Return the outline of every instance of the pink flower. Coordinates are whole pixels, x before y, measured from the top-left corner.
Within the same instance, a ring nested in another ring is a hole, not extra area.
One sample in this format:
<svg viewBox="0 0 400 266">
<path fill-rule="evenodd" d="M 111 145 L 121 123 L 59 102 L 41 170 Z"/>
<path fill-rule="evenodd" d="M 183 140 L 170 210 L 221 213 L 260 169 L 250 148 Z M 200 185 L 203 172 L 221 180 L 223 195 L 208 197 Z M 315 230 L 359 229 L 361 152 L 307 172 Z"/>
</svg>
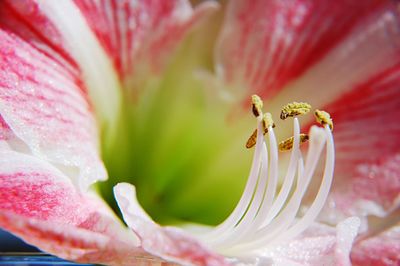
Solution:
<svg viewBox="0 0 400 266">
<path fill-rule="evenodd" d="M 400 127 L 396 120 L 400 113 L 400 5 L 395 1 L 238 0 L 232 0 L 221 6 L 215 2 L 203 2 L 194 8 L 185 0 L 23 1 L 0 1 L 0 226 L 45 251 L 67 259 L 82 262 L 123 265 L 153 262 L 152 258 L 188 265 L 351 265 L 397 265 L 400 260 L 399 194 L 400 190 Z M 306 127 L 301 132 L 311 132 L 308 153 L 299 148 L 299 119 L 293 119 L 293 128 L 280 121 L 268 125 L 268 146 L 261 133 L 263 129 L 262 114 L 255 120 L 248 113 L 248 97 L 256 92 L 265 100 L 265 109 L 277 117 L 282 106 L 291 101 L 304 101 L 329 112 L 334 122 L 333 138 L 328 126 L 311 126 L 312 116 L 301 118 Z M 188 220 L 195 222 L 216 223 L 232 212 L 218 227 L 190 225 L 175 227 L 157 225 L 136 200 L 136 189 L 140 201 L 151 216 L 164 223 Z M 110 198 L 110 188 L 118 182 L 114 193 L 128 230 L 99 195 Z M 283 138 L 294 134 L 293 148 L 288 157 L 277 152 L 276 138 Z M 252 153 L 243 149 L 243 140 L 257 125 L 257 145 Z M 236 208 L 231 211 L 242 190 L 251 155 L 254 156 L 247 184 Z M 100 188 L 91 185 L 104 180 Z"/>
</svg>

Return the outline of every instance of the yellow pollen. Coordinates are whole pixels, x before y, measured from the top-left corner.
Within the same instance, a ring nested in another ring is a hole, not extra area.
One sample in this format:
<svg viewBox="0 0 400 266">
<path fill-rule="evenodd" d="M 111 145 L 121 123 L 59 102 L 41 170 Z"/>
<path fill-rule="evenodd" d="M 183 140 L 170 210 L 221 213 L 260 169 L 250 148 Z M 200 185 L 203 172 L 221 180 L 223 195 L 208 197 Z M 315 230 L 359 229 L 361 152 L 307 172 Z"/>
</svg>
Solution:
<svg viewBox="0 0 400 266">
<path fill-rule="evenodd" d="M 283 121 L 284 120 L 288 117 L 292 117 L 308 113 L 311 109 L 311 105 L 307 103 L 303 102 L 293 102 L 286 105 L 282 108 L 280 117 Z"/>
<path fill-rule="evenodd" d="M 246 143 L 246 148 L 249 149 L 253 147 L 254 145 L 255 147 L 257 137 L 257 133 L 258 131 L 259 130 L 255 129 L 252 134 L 248 139 Z"/>
<path fill-rule="evenodd" d="M 280 142 L 279 145 L 279 150 L 283 152 L 286 151 L 290 151 L 293 147 L 294 140 L 294 136 L 291 137 L 285 140 Z M 307 134 L 303 134 L 303 133 L 299 135 L 300 137 L 300 144 L 302 144 L 308 141 L 309 140 L 309 136 Z"/>
<path fill-rule="evenodd" d="M 264 129 L 266 132 L 264 133 L 268 132 L 268 128 L 271 126 L 273 128 L 275 128 L 275 124 L 272 118 L 272 117 L 271 113 L 265 113 L 263 116 L 263 122 L 262 120 Z"/>
<path fill-rule="evenodd" d="M 252 95 L 252 111 L 255 116 L 258 117 L 261 115 L 262 115 L 263 102 L 259 96 L 257 95 Z"/>
<path fill-rule="evenodd" d="M 315 114 L 316 120 L 319 123 L 323 125 L 328 125 L 332 132 L 333 130 L 333 123 L 329 113 L 320 110 L 316 110 L 314 114 Z"/>
<path fill-rule="evenodd" d="M 263 134 L 265 135 L 267 132 L 268 134 L 268 128 L 270 127 L 274 128 L 275 126 L 275 124 L 270 113 L 264 113 L 262 123 L 264 131 Z M 257 138 L 257 129 L 255 129 L 252 134 L 248 139 L 246 143 L 246 148 L 250 149 L 251 148 L 255 146 Z"/>
</svg>

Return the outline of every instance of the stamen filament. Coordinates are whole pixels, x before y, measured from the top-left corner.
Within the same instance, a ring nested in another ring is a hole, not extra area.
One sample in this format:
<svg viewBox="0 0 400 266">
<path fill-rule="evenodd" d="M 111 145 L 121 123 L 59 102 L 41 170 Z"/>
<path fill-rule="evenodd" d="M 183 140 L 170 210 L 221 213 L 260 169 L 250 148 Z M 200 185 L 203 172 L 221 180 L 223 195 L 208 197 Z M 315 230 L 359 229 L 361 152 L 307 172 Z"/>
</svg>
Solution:
<svg viewBox="0 0 400 266">
<path fill-rule="evenodd" d="M 246 235 L 243 234 L 247 232 L 247 236 L 254 234 L 258 227 L 254 225 L 257 218 L 258 218 L 262 209 L 265 208 L 269 209 L 274 197 L 276 189 L 278 177 L 278 150 L 275 136 L 272 125 L 268 129 L 268 134 L 270 142 L 270 155 L 271 157 L 269 171 L 268 173 L 268 160 L 265 142 L 263 142 L 265 150 L 263 150 L 262 169 L 257 190 L 255 193 L 254 198 L 248 211 L 243 219 L 232 232 L 236 241 L 227 241 L 219 245 L 218 248 L 225 248 L 231 246 L 236 243 Z M 269 185 L 266 189 L 267 183 L 267 179 L 269 182 Z M 270 177 L 269 181 L 268 176 Z"/>
<path fill-rule="evenodd" d="M 324 126 L 327 140 L 327 145 L 325 166 L 324 173 L 320 188 L 314 201 L 309 208 L 302 218 L 299 219 L 290 229 L 283 233 L 280 237 L 282 240 L 286 239 L 290 239 L 296 236 L 305 230 L 316 218 L 322 209 L 327 199 L 333 178 L 334 170 L 335 151 L 334 150 L 334 142 L 330 127 L 328 124 Z"/>
<path fill-rule="evenodd" d="M 300 186 L 296 187 L 295 191 L 288 203 L 275 219 L 274 219 L 267 225 L 258 230 L 256 235 L 249 241 L 233 248 L 234 252 L 249 252 L 260 248 L 261 247 L 265 247 L 271 244 L 271 240 L 276 239 L 280 239 L 279 235 L 290 226 L 293 222 L 300 206 L 301 200 L 315 170 L 317 162 L 325 142 L 325 134 L 321 134 L 320 129 L 316 127 L 312 127 L 310 137 L 310 148 L 307 155 L 306 164 L 304 174 L 301 178 Z"/>
<path fill-rule="evenodd" d="M 213 244 L 215 248 L 222 249 L 233 245 L 239 242 L 245 235 L 249 233 L 253 227 L 253 222 L 261 206 L 267 184 L 268 172 L 268 155 L 266 146 L 265 142 L 263 142 L 261 170 L 259 179 L 258 180 L 257 187 L 252 200 L 248 207 L 247 211 L 239 222 L 235 227 L 231 229 L 229 236 L 219 237 Z"/>
<path fill-rule="evenodd" d="M 251 170 L 243 194 L 234 210 L 224 222 L 208 232 L 197 235 L 199 239 L 204 241 L 207 245 L 225 255 L 232 255 L 236 256 L 246 255 L 265 248 L 278 242 L 286 241 L 297 236 L 309 227 L 315 220 L 322 209 L 328 196 L 333 177 L 335 156 L 333 138 L 331 130 L 333 127 L 328 113 L 324 112 L 324 116 L 320 120 L 324 127 L 312 126 L 309 135 L 310 142 L 304 164 L 303 156 L 300 148 L 301 138 L 299 120 L 294 116 L 307 113 L 311 107 L 307 104 L 294 102 L 283 109 L 285 118 L 293 115 L 293 136 L 290 143 L 292 147 L 288 169 L 278 194 L 277 190 L 279 173 L 278 146 L 273 128 L 274 126 L 271 115 L 262 113 L 262 100 L 256 95 L 252 97 L 253 103 L 253 112 L 257 118 L 257 130 L 250 139 L 255 148 Z M 324 172 L 320 187 L 315 198 L 306 212 L 301 218 L 296 218 L 305 194 L 313 176 L 325 144 L 327 146 Z M 264 138 L 266 132 L 268 133 L 269 145 L 269 154 Z"/>
<path fill-rule="evenodd" d="M 269 135 L 270 146 L 271 150 L 271 154 L 274 154 L 274 158 L 270 163 L 269 183 L 265 195 L 265 199 L 259 212 L 254 222 L 252 233 L 246 239 L 253 236 L 256 232 L 259 227 L 265 220 L 265 218 L 269 212 L 271 208 L 272 204 L 274 200 L 278 182 L 279 169 L 278 158 L 278 150 L 275 135 L 273 129 Z"/>
<path fill-rule="evenodd" d="M 287 200 L 290 191 L 292 187 L 294 178 L 296 171 L 296 167 L 300 151 L 299 148 L 299 143 L 300 127 L 298 119 L 294 117 L 293 121 L 294 141 L 293 150 L 292 150 L 288 169 L 282 186 L 279 192 L 277 197 L 268 213 L 262 215 L 264 216 L 259 218 L 263 220 L 262 226 L 266 226 L 278 213 Z"/>
<path fill-rule="evenodd" d="M 304 173 L 304 162 L 300 149 L 299 151 L 298 167 L 298 171 L 297 186 L 299 186 L 300 185 L 301 177 Z"/>
<path fill-rule="evenodd" d="M 257 140 L 254 154 L 253 161 L 247 182 L 243 193 L 237 205 L 233 211 L 225 221 L 209 232 L 198 237 L 203 238 L 210 242 L 211 242 L 217 238 L 222 238 L 224 234 L 229 233 L 231 229 L 235 227 L 241 219 L 245 213 L 251 201 L 254 189 L 256 186 L 259 172 L 261 164 L 261 152 L 263 144 L 262 116 L 257 117 L 258 122 L 258 126 Z"/>
</svg>

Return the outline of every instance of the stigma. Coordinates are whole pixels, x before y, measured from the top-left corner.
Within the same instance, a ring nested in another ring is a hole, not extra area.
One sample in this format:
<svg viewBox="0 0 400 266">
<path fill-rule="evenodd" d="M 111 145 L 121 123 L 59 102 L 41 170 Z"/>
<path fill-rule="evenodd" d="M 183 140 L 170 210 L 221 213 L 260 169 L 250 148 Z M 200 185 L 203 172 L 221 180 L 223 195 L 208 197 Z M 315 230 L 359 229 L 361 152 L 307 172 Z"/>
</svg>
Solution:
<svg viewBox="0 0 400 266">
<path fill-rule="evenodd" d="M 282 108 L 281 119 L 293 118 L 293 136 L 278 145 L 274 131 L 275 124 L 270 113 L 262 113 L 263 104 L 261 98 L 255 95 L 252 98 L 252 110 L 256 120 L 256 128 L 246 144 L 247 148 L 254 147 L 253 159 L 245 188 L 241 197 L 232 213 L 220 224 L 207 232 L 196 235 L 199 240 L 214 250 L 226 256 L 238 257 L 250 255 L 265 251 L 268 247 L 294 239 L 312 225 L 325 204 L 333 180 L 335 153 L 332 133 L 333 125 L 329 113 L 318 110 L 314 113 L 321 126 L 313 125 L 307 134 L 300 133 L 300 124 L 297 116 L 308 114 L 312 107 L 306 103 L 290 103 Z M 306 211 L 300 215 L 300 211 L 305 194 L 313 178 L 320 180 L 319 189 L 313 200 L 307 204 Z M 280 151 L 291 151 L 287 171 L 281 173 L 279 165 Z M 323 173 L 321 177 L 314 177 L 318 163 L 324 157 Z M 308 142 L 308 151 L 301 150 L 299 145 Z M 277 180 L 282 177 L 281 183 Z M 322 156 L 324 150 L 326 155 Z"/>
</svg>

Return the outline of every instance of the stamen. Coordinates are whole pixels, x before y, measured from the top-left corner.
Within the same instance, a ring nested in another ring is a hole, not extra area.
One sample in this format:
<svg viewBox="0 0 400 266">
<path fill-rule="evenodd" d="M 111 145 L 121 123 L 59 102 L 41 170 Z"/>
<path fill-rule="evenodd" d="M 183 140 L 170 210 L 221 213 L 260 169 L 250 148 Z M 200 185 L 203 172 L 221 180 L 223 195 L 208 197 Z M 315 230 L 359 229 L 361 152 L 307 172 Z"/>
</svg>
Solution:
<svg viewBox="0 0 400 266">
<path fill-rule="evenodd" d="M 268 128 L 270 127 L 275 128 L 275 124 L 272 118 L 272 117 L 271 113 L 268 113 L 268 112 L 263 115 L 263 123 L 264 129 L 266 132 L 264 134 L 267 132 L 268 132 Z"/>
<path fill-rule="evenodd" d="M 301 219 L 296 222 L 290 229 L 285 232 L 280 236 L 281 240 L 290 239 L 296 236 L 308 228 L 308 227 L 316 218 L 322 209 L 325 203 L 329 193 L 333 178 L 335 153 L 334 148 L 334 142 L 332 134 L 330 129 L 328 125 L 325 125 L 325 132 L 327 140 L 327 145 L 325 167 L 324 174 L 322 180 L 321 185 L 316 197 L 311 205 L 307 211 Z"/>
<path fill-rule="evenodd" d="M 320 110 L 316 110 L 314 114 L 315 114 L 316 120 L 319 123 L 323 125 L 323 126 L 328 125 L 331 130 L 333 131 L 333 123 L 329 113 Z"/>
<path fill-rule="evenodd" d="M 257 133 L 258 132 L 257 129 L 255 129 L 252 134 L 248 139 L 246 143 L 246 148 L 249 149 L 253 147 L 256 143 Z"/>
<path fill-rule="evenodd" d="M 257 142 L 253 158 L 253 162 L 251 168 L 245 188 L 243 194 L 234 210 L 227 219 L 211 231 L 206 234 L 204 234 L 197 237 L 202 238 L 209 243 L 218 238 L 222 238 L 225 234 L 229 234 L 232 228 L 234 228 L 239 222 L 247 210 L 252 198 L 255 188 L 257 184 L 258 177 L 261 164 L 261 153 L 264 141 L 263 140 L 263 134 L 257 134 Z M 262 130 L 261 129 L 263 123 L 258 119 L 258 129 Z"/>
<path fill-rule="evenodd" d="M 282 152 L 286 151 L 290 151 L 292 149 L 294 140 L 294 138 L 293 136 L 285 140 L 280 142 L 279 145 L 279 150 Z M 302 133 L 298 136 L 300 136 L 300 144 L 302 144 L 308 141 L 309 140 L 309 136 L 306 134 Z"/>
<path fill-rule="evenodd" d="M 263 213 L 260 212 L 260 224 L 264 226 L 268 224 L 278 213 L 287 200 L 288 196 L 293 184 L 294 178 L 296 171 L 296 167 L 297 159 L 301 154 L 299 147 L 300 126 L 297 118 L 294 118 L 293 122 L 294 140 L 294 144 L 290 159 L 288 170 L 284 179 L 284 181 L 278 195 L 273 204 L 271 208 L 263 209 Z"/>
<path fill-rule="evenodd" d="M 282 108 L 280 117 L 283 121 L 284 120 L 288 117 L 293 117 L 298 115 L 302 115 L 308 113 L 311 109 L 311 105 L 307 103 L 303 102 L 293 102 L 286 105 Z"/>
<path fill-rule="evenodd" d="M 270 113 L 265 113 L 263 116 L 262 125 L 263 123 L 263 132 L 264 136 L 268 131 L 268 128 L 271 126 L 273 129 L 275 126 L 275 124 Z M 256 144 L 257 133 L 257 129 L 255 129 L 252 134 L 248 139 L 246 143 L 246 148 L 250 149 L 251 148 Z"/>
<path fill-rule="evenodd" d="M 257 231 L 260 225 L 264 222 L 266 217 L 270 213 L 271 206 L 274 200 L 277 187 L 279 171 L 278 156 L 278 152 L 275 135 L 272 128 L 270 134 L 269 132 L 270 150 L 271 156 L 269 178 L 266 175 L 264 178 L 266 181 L 268 178 L 268 186 L 267 186 L 263 202 L 260 205 L 261 207 L 251 227 L 251 230 L 244 240 L 245 241 L 252 238 Z"/>
<path fill-rule="evenodd" d="M 301 151 L 300 153 L 298 163 L 298 177 L 297 182 L 298 180 L 297 186 L 301 185 L 299 184 L 301 183 L 299 183 L 301 179 L 300 178 L 304 173 L 304 162 L 303 158 L 301 154 Z"/>
<path fill-rule="evenodd" d="M 257 230 L 253 237 L 225 251 L 231 254 L 246 254 L 262 248 L 264 248 L 274 243 L 282 241 L 281 235 L 287 230 L 294 221 L 305 192 L 311 180 L 311 178 L 315 170 L 317 162 L 325 142 L 325 136 L 322 130 L 316 127 L 312 127 L 310 135 L 310 148 L 307 157 L 304 173 L 301 177 L 300 186 L 297 187 L 289 201 L 276 217 L 267 225 L 262 227 Z"/>
<path fill-rule="evenodd" d="M 263 102 L 259 96 L 257 95 L 252 95 L 252 111 L 255 116 L 258 117 L 261 115 L 262 115 Z"/>
<path fill-rule="evenodd" d="M 252 97 L 253 103 L 253 112 L 257 117 L 257 128 L 253 133 L 249 140 L 255 148 L 251 170 L 242 196 L 232 214 L 221 224 L 207 233 L 196 236 L 212 248 L 225 255 L 232 255 L 237 256 L 246 255 L 263 249 L 270 245 L 293 238 L 308 228 L 314 221 L 322 209 L 327 198 L 333 178 L 334 158 L 334 145 L 331 131 L 332 123 L 328 113 L 317 110 L 320 121 L 324 125 L 324 129 L 316 126 L 311 127 L 309 134 L 300 134 L 300 126 L 297 117 L 293 121 L 293 136 L 279 145 L 279 149 L 291 150 L 289 166 L 278 194 L 276 196 L 279 172 L 278 153 L 278 147 L 273 129 L 274 125 L 270 114 L 262 114 L 262 102 L 257 95 Z M 303 217 L 296 218 L 304 196 L 312 179 L 326 142 L 327 147 L 324 173 L 318 193 Z M 304 103 L 291 103 L 300 108 L 287 109 L 284 117 L 293 116 L 297 113 L 304 113 L 309 111 L 294 111 L 301 109 Z M 305 164 L 299 145 L 310 139 Z M 268 161 L 268 150 L 263 135 L 268 132 L 270 161 Z"/>
<path fill-rule="evenodd" d="M 247 235 L 250 233 L 253 227 L 253 222 L 261 205 L 267 183 L 268 171 L 268 155 L 266 146 L 264 141 L 263 145 L 262 156 L 262 164 L 261 169 L 260 176 L 258 180 L 257 187 L 252 200 L 248 207 L 247 212 L 243 216 L 236 226 L 230 230 L 229 234 L 220 235 L 215 241 L 211 242 L 216 249 L 225 249 L 238 243 Z"/>
</svg>

